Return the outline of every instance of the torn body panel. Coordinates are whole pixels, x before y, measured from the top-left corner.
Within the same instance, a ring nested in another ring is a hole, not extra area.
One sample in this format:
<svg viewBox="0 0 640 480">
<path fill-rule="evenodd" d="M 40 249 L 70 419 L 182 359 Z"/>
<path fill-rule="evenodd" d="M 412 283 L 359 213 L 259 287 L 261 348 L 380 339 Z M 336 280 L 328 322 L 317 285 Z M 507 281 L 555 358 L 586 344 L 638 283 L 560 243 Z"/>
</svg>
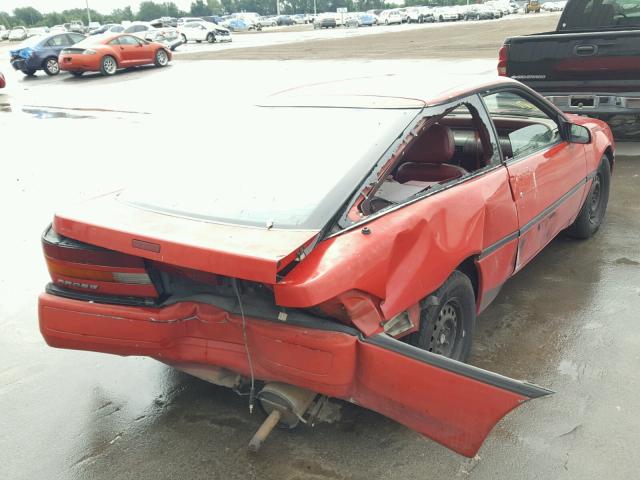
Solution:
<svg viewBox="0 0 640 480">
<path fill-rule="evenodd" d="M 318 304 L 350 289 L 357 289 L 381 299 L 380 309 L 385 319 L 390 319 L 438 288 L 456 267 L 466 259 L 478 255 L 518 230 L 517 216 L 508 185 L 507 170 L 500 166 L 481 176 L 398 209 L 393 214 L 380 216 L 363 225 L 322 241 L 285 279 L 273 287 L 278 305 L 300 307 Z M 484 276 L 492 280 L 486 284 L 488 288 L 505 281 L 513 272 L 513 264 L 509 265 L 506 259 L 512 255 L 508 252 L 497 260 L 501 270 Z M 365 225 L 371 233 L 365 235 L 361 230 Z M 339 263 L 343 266 L 339 270 L 334 267 Z"/>
<path fill-rule="evenodd" d="M 504 377 L 412 347 L 385 335 L 375 335 L 365 340 L 355 330 L 331 331 L 250 317 L 247 321 L 248 346 L 251 350 L 255 375 L 259 380 L 284 382 L 326 395 L 350 401 L 383 414 L 466 456 L 473 456 L 495 424 L 506 414 L 527 399 L 550 394 L 545 389 Z M 195 302 L 184 302 L 161 308 L 146 308 L 97 304 L 45 294 L 39 297 L 40 330 L 50 346 L 128 355 L 145 355 L 207 377 L 206 365 L 214 366 L 211 375 L 216 381 L 233 382 L 233 374 L 250 375 L 242 338 L 242 319 L 238 316 L 214 306 Z"/>
</svg>

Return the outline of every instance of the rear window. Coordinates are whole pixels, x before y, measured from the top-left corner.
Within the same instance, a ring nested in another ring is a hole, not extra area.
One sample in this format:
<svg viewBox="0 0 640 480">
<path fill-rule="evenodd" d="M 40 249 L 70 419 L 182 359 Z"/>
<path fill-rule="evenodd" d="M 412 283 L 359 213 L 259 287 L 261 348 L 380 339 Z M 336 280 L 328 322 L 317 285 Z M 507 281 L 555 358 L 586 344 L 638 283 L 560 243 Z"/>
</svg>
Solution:
<svg viewBox="0 0 640 480">
<path fill-rule="evenodd" d="M 212 147 L 186 156 L 179 148 L 174 154 L 167 149 L 158 163 L 158 168 L 140 183 L 125 190 L 120 196 L 121 201 L 162 213 L 207 221 L 279 228 L 310 229 L 321 228 L 351 195 L 389 146 L 421 110 L 415 109 L 392 109 L 257 107 L 244 112 L 233 112 L 234 121 L 205 133 Z"/>
<path fill-rule="evenodd" d="M 564 30 L 614 29 L 635 28 L 640 27 L 640 0 L 571 0 L 567 5 L 561 19 L 559 29 Z"/>
</svg>

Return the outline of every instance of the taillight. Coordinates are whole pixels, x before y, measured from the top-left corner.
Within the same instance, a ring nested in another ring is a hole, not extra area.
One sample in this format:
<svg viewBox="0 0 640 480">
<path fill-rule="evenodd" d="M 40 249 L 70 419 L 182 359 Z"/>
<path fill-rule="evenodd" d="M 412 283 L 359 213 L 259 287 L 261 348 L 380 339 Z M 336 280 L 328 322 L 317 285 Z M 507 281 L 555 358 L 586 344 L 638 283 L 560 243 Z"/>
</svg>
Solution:
<svg viewBox="0 0 640 480">
<path fill-rule="evenodd" d="M 160 295 L 146 269 L 143 259 L 76 241 L 57 235 L 50 226 L 43 236 L 42 241 L 44 253 L 51 279 L 56 286 L 63 288 L 90 293 L 109 295 L 152 298 L 156 298 Z"/>
<path fill-rule="evenodd" d="M 507 72 L 508 50 L 508 45 L 504 45 L 499 49 L 498 61 L 499 59 L 497 68 L 499 76 L 507 76 Z"/>
</svg>

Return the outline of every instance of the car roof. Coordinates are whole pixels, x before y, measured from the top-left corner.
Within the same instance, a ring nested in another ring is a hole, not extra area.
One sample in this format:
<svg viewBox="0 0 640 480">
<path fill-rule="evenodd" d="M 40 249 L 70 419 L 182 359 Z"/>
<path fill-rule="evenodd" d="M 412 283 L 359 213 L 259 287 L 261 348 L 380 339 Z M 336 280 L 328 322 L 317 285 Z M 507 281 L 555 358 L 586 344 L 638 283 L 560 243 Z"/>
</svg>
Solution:
<svg viewBox="0 0 640 480">
<path fill-rule="evenodd" d="M 292 88 L 273 94 L 259 105 L 264 106 L 330 107 L 341 108 L 421 108 L 425 106 L 442 104 L 460 97 L 498 85 L 508 84 L 519 85 L 517 81 L 503 77 L 464 75 L 440 75 L 429 78 L 392 74 L 382 76 L 364 77 L 319 83 Z"/>
</svg>

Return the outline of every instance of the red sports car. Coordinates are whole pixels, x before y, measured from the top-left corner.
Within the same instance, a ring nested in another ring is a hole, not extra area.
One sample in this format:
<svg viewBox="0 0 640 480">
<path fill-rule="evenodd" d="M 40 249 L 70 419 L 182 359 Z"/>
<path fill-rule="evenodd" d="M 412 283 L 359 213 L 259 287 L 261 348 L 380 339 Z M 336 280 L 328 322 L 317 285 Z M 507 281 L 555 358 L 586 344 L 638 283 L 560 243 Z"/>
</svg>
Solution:
<svg viewBox="0 0 640 480">
<path fill-rule="evenodd" d="M 207 380 L 246 392 L 269 412 L 269 422 L 253 441 L 255 447 L 279 420 L 290 426 L 317 411 L 326 397 L 338 397 L 382 413 L 464 455 L 473 456 L 497 421 L 524 401 L 552 393 L 546 389 L 464 364 L 470 349 L 477 315 L 497 296 L 499 289 L 561 231 L 583 239 L 598 231 L 606 211 L 615 146 L 609 128 L 601 121 L 565 114 L 530 89 L 509 78 L 473 84 L 399 79 L 392 77 L 329 84 L 287 91 L 246 112 L 242 129 L 232 126 L 215 158 L 184 160 L 180 167 L 149 173 L 138 186 L 103 196 L 56 215 L 42 242 L 52 281 L 38 300 L 41 332 L 50 346 L 127 355 L 146 355 Z M 286 131 L 287 148 L 278 139 Z"/>
<path fill-rule="evenodd" d="M 159 67 L 167 66 L 172 57 L 171 51 L 161 44 L 144 40 L 132 35 L 124 34 L 106 34 L 108 35 L 92 36 L 74 45 L 61 51 L 58 60 L 61 70 L 68 71 L 77 77 L 86 72 L 100 72 L 104 75 L 114 75 L 118 69 L 153 64 Z"/>
</svg>

